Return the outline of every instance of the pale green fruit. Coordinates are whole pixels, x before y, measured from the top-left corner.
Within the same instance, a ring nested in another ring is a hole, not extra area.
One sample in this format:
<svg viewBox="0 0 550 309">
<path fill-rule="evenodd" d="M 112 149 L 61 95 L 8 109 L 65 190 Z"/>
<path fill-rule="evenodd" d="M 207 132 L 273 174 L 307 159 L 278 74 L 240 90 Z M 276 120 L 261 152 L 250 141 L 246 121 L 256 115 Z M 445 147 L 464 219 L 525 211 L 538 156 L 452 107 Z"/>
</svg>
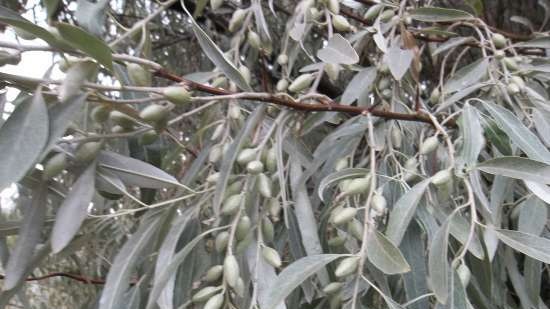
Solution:
<svg viewBox="0 0 550 309">
<path fill-rule="evenodd" d="M 216 266 L 212 266 L 207 272 L 205 276 L 205 281 L 208 282 L 215 282 L 219 280 L 222 276 L 223 272 L 223 266 L 221 265 L 214 265 Z"/>
<path fill-rule="evenodd" d="M 237 213 L 241 205 L 242 199 L 242 195 L 240 194 L 235 194 L 226 199 L 221 209 L 221 213 L 226 216 L 233 215 Z"/>
<path fill-rule="evenodd" d="M 96 158 L 97 155 L 101 149 L 102 145 L 102 142 L 85 142 L 87 143 L 80 144 L 77 149 L 74 155 L 74 158 L 76 162 L 82 163 L 86 163 L 91 161 Z"/>
<path fill-rule="evenodd" d="M 90 115 L 93 121 L 97 123 L 103 123 L 109 119 L 110 111 L 110 110 L 107 106 L 103 105 L 98 105 L 93 108 Z"/>
<path fill-rule="evenodd" d="M 508 70 L 512 71 L 513 72 L 518 70 L 519 68 L 519 67 L 515 59 L 511 57 L 506 57 L 501 60 Z"/>
<path fill-rule="evenodd" d="M 314 74 L 307 73 L 299 76 L 292 82 L 288 88 L 288 90 L 295 93 L 300 92 L 310 87 L 315 78 Z"/>
<path fill-rule="evenodd" d="M 248 163 L 246 169 L 247 167 L 247 172 L 251 174 L 256 175 L 264 171 L 264 166 L 262 162 L 258 160 L 255 160 Z"/>
<path fill-rule="evenodd" d="M 261 173 L 257 175 L 257 187 L 260 194 L 265 198 L 271 198 L 272 196 L 272 189 L 273 185 L 271 180 L 268 176 L 263 173 Z"/>
<path fill-rule="evenodd" d="M 278 218 L 280 213 L 282 209 L 282 205 L 281 204 L 277 198 L 272 198 L 268 200 L 268 211 L 271 217 L 274 218 Z"/>
<path fill-rule="evenodd" d="M 170 110 L 167 106 L 156 104 L 152 104 L 147 106 L 142 110 L 140 111 L 139 116 L 144 120 L 149 123 L 157 123 L 163 121 L 164 121 L 168 118 L 170 111 Z"/>
<path fill-rule="evenodd" d="M 378 83 L 378 88 L 379 90 L 383 90 L 387 89 L 391 86 L 391 82 L 390 78 L 384 77 L 385 78 L 381 78 Z"/>
<path fill-rule="evenodd" d="M 126 114 L 116 110 L 112 110 L 109 115 L 109 118 L 112 123 L 120 126 L 126 129 L 131 129 L 134 127 L 135 121 L 134 119 Z"/>
<path fill-rule="evenodd" d="M 211 297 L 205 304 L 203 308 L 204 309 L 221 309 L 224 301 L 224 295 L 225 294 L 221 293 Z"/>
<path fill-rule="evenodd" d="M 338 247 L 342 246 L 345 242 L 346 241 L 345 238 L 338 236 L 331 238 L 327 242 L 330 247 Z"/>
<path fill-rule="evenodd" d="M 451 170 L 447 169 L 438 172 L 431 177 L 431 183 L 437 186 L 441 186 L 447 184 L 452 178 L 452 174 Z"/>
<path fill-rule="evenodd" d="M 261 227 L 262 231 L 262 235 L 264 239 L 264 241 L 270 242 L 273 241 L 274 237 L 274 227 L 272 222 L 271 221 L 268 217 L 264 217 L 262 220 L 262 225 Z"/>
<path fill-rule="evenodd" d="M 422 155 L 426 155 L 433 152 L 434 151 L 438 148 L 439 144 L 439 140 L 436 135 L 429 137 L 423 141 L 419 148 L 419 153 Z"/>
<path fill-rule="evenodd" d="M 237 157 L 237 163 L 242 164 L 240 165 L 245 165 L 252 161 L 256 159 L 257 154 L 257 150 L 252 148 L 247 148 L 240 151 Z"/>
<path fill-rule="evenodd" d="M 219 161 L 222 157 L 223 153 L 223 145 L 217 144 L 210 149 L 210 151 L 208 159 L 210 163 L 215 163 Z"/>
<path fill-rule="evenodd" d="M 365 20 L 370 22 L 375 20 L 376 18 L 384 7 L 383 5 L 379 4 L 374 4 L 376 5 L 372 5 L 363 16 Z"/>
<path fill-rule="evenodd" d="M 268 171 L 272 172 L 272 173 L 276 171 L 277 169 L 277 158 L 276 149 L 273 147 L 272 146 L 267 152 L 265 160 L 265 165 Z"/>
<path fill-rule="evenodd" d="M 335 271 L 335 275 L 339 278 L 345 277 L 350 275 L 356 272 L 358 265 L 359 261 L 359 257 L 349 257 L 342 260 L 337 267 Z"/>
<path fill-rule="evenodd" d="M 498 33 L 493 33 L 491 39 L 496 48 L 500 49 L 505 47 L 506 45 L 507 39 L 502 34 Z"/>
<path fill-rule="evenodd" d="M 398 126 L 393 126 L 391 130 L 391 138 L 392 146 L 397 149 L 400 149 L 402 145 L 402 135 L 401 131 Z"/>
<path fill-rule="evenodd" d="M 440 93 L 439 87 L 435 87 L 437 88 L 434 88 L 430 96 L 429 100 L 432 105 L 438 104 L 441 96 L 441 91 Z"/>
<path fill-rule="evenodd" d="M 339 209 L 337 208 L 333 214 L 332 221 L 335 225 L 342 225 L 347 223 L 351 221 L 355 217 L 357 213 L 357 209 L 352 207 L 345 207 L 347 208 Z"/>
<path fill-rule="evenodd" d="M 249 85 L 251 81 L 251 73 L 247 66 L 242 65 L 239 67 L 239 71 L 244 79 Z"/>
<path fill-rule="evenodd" d="M 326 64 L 324 68 L 324 70 L 331 81 L 336 81 L 338 78 L 340 70 L 340 66 L 337 64 Z"/>
<path fill-rule="evenodd" d="M 289 83 L 286 79 L 282 79 L 277 82 L 276 87 L 277 92 L 284 92 L 288 89 L 289 85 Z"/>
<path fill-rule="evenodd" d="M 511 95 L 515 95 L 520 93 L 521 91 L 520 87 L 515 83 L 509 83 L 507 86 L 507 92 Z"/>
<path fill-rule="evenodd" d="M 163 92 L 163 96 L 168 100 L 173 103 L 177 105 L 182 105 L 191 102 L 191 94 L 185 87 L 181 86 L 170 86 L 172 87 L 168 87 L 164 88 Z"/>
<path fill-rule="evenodd" d="M 210 0 L 210 5 L 213 11 L 214 9 L 214 11 L 220 8 L 223 4 L 223 0 Z"/>
<path fill-rule="evenodd" d="M 238 9 L 234 11 L 234 12 L 229 23 L 229 27 L 228 28 L 230 32 L 234 32 L 235 31 L 242 25 L 245 18 L 247 14 L 247 10 L 242 9 Z"/>
<path fill-rule="evenodd" d="M 380 21 L 384 22 L 388 22 L 390 20 L 395 16 L 395 12 L 392 10 L 384 10 L 379 16 Z"/>
<path fill-rule="evenodd" d="M 265 246 L 262 250 L 262 255 L 267 262 L 274 267 L 277 268 L 281 267 L 282 263 L 280 256 L 276 250 L 272 248 Z"/>
<path fill-rule="evenodd" d="M 494 53 L 494 57 L 498 60 L 502 60 L 506 55 L 505 51 L 501 50 L 496 50 Z"/>
<path fill-rule="evenodd" d="M 234 289 L 234 290 L 238 296 L 243 297 L 245 292 L 246 288 L 244 281 L 241 277 L 239 277 L 235 288 Z"/>
<path fill-rule="evenodd" d="M 237 282 L 240 276 L 239 273 L 240 273 L 239 266 L 238 262 L 234 255 L 227 255 L 224 260 L 223 267 L 224 279 L 225 281 L 230 287 L 235 288 L 237 284 Z"/>
<path fill-rule="evenodd" d="M 464 264 L 463 263 L 457 268 L 457 272 L 460 280 L 464 287 L 467 287 L 470 281 L 471 277 L 471 272 L 469 268 Z"/>
<path fill-rule="evenodd" d="M 139 139 L 139 143 L 142 145 L 148 145 L 152 144 L 157 140 L 159 136 L 157 132 L 154 130 L 149 130 L 140 135 Z"/>
<path fill-rule="evenodd" d="M 151 74 L 150 72 L 140 65 L 135 63 L 128 63 L 127 66 L 128 75 L 133 85 L 143 87 L 152 85 L 151 84 Z"/>
<path fill-rule="evenodd" d="M 383 195 L 378 194 L 374 194 L 372 198 L 372 205 L 371 203 L 372 208 L 378 212 L 379 213 L 384 213 L 387 208 L 387 202 Z"/>
<path fill-rule="evenodd" d="M 228 243 L 230 235 L 229 234 L 227 231 L 223 231 L 218 234 L 215 239 L 215 247 L 216 251 L 220 253 L 225 251 L 227 248 Z"/>
<path fill-rule="evenodd" d="M 327 1 L 326 5 L 328 10 L 332 13 L 338 15 L 340 11 L 340 5 L 339 0 L 327 0 Z"/>
<path fill-rule="evenodd" d="M 215 172 L 217 173 L 214 173 L 208 176 L 206 180 L 208 183 L 212 183 L 213 184 L 217 183 L 220 177 L 220 173 L 219 172 Z"/>
<path fill-rule="evenodd" d="M 333 15 L 332 23 L 335 30 L 342 32 L 350 31 L 351 29 L 351 25 L 347 19 L 344 16 L 340 15 L 335 15 L 334 17 Z"/>
<path fill-rule="evenodd" d="M 363 223 L 362 225 L 361 222 L 355 219 L 351 221 L 350 221 L 347 226 L 347 230 L 349 233 L 351 235 L 357 239 L 362 241 L 364 229 Z"/>
<path fill-rule="evenodd" d="M 280 54 L 277 58 L 277 63 L 282 66 L 288 64 L 288 55 L 284 54 Z"/>
<path fill-rule="evenodd" d="M 218 287 L 209 286 L 204 288 L 203 288 L 196 293 L 192 296 L 192 302 L 195 303 L 200 303 L 204 302 L 208 300 L 220 290 L 222 288 Z"/>
<path fill-rule="evenodd" d="M 248 33 L 247 37 L 247 41 L 250 46 L 255 49 L 261 49 L 261 39 L 259 35 L 254 31 L 250 30 Z"/>
<path fill-rule="evenodd" d="M 44 167 L 42 177 L 45 180 L 49 179 L 56 176 L 62 172 L 65 168 L 67 163 L 67 157 L 65 153 L 61 152 L 58 153 L 54 155 L 46 161 L 43 166 Z"/>
<path fill-rule="evenodd" d="M 352 179 L 346 184 L 344 188 L 342 188 L 342 193 L 346 195 L 353 195 L 360 194 L 364 193 L 369 189 L 371 181 L 371 175 L 366 175 L 368 176 L 364 177 Z"/>
<path fill-rule="evenodd" d="M 342 289 L 344 284 L 341 282 L 331 282 L 323 288 L 323 292 L 326 294 L 333 294 L 338 293 Z"/>
<path fill-rule="evenodd" d="M 236 235 L 237 240 L 242 240 L 247 236 L 250 231 L 252 225 L 251 220 L 248 216 L 245 215 L 240 218 L 236 228 L 235 237 Z"/>
<path fill-rule="evenodd" d="M 522 77 L 515 75 L 511 77 L 510 78 L 511 83 L 515 83 L 519 88 L 520 90 L 524 90 L 526 86 L 525 82 Z"/>
</svg>

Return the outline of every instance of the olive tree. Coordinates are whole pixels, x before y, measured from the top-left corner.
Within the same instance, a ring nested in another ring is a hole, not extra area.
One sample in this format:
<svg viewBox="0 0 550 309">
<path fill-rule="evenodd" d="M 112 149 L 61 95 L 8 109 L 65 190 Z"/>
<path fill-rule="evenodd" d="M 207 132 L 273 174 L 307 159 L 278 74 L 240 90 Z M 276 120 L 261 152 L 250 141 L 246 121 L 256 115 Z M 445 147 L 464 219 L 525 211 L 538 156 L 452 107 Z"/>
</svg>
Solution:
<svg viewBox="0 0 550 309">
<path fill-rule="evenodd" d="M 9 2 L 0 8 L 0 23 L 17 37 L 16 41 L 0 40 L 0 65 L 16 67 L 28 52 L 40 52 L 54 63 L 39 79 L 19 70 L 17 74 L 0 73 L 2 84 L 11 96 L 0 101 L 0 188 L 16 188 L 15 211 L 1 215 L 0 247 L 3 277 L 0 307 L 119 308 L 208 308 L 292 309 L 299 308 L 547 308 L 550 249 L 547 206 L 550 201 L 550 108 L 549 101 L 550 39 L 546 31 L 550 2 L 524 1 L 531 11 L 524 17 L 494 1 L 303 0 L 91 1 L 45 0 L 32 9 L 44 12 L 29 20 L 27 1 Z"/>
</svg>

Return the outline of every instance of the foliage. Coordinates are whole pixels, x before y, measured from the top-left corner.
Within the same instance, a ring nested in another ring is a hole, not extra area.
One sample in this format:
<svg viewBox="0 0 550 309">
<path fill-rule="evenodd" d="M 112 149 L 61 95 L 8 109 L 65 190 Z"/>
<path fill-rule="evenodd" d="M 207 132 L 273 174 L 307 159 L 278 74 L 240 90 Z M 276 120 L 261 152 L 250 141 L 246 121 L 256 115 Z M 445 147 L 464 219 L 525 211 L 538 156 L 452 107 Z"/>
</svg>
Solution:
<svg viewBox="0 0 550 309">
<path fill-rule="evenodd" d="M 247 308 L 270 309 L 299 308 L 545 308 L 550 245 L 547 221 L 550 198 L 550 109 L 548 102 L 550 38 L 542 26 L 516 15 L 513 21 L 531 28 L 529 33 L 504 31 L 486 23 L 483 1 L 467 1 L 458 7 L 443 1 L 370 0 L 234 1 L 79 1 L 75 11 L 65 1 L 44 0 L 45 20 L 25 20 L 22 6 L 0 7 L 0 22 L 17 34 L 20 43 L 0 42 L 0 65 L 16 65 L 30 50 L 54 54 L 55 64 L 40 79 L 0 72 L 3 88 L 20 91 L 16 99 L 0 103 L 4 118 L 0 118 L 0 189 L 17 184 L 16 212 L 4 215 L 0 223 L 0 246 L 4 276 L 0 308 L 16 303 L 26 306 L 61 306 L 53 300 L 45 301 L 34 291 L 25 291 L 32 281 L 61 276 L 55 288 L 70 296 L 73 307 L 109 309 L 120 308 Z M 538 1 L 542 9 L 550 8 L 546 1 Z M 37 38 L 41 46 L 24 41 Z"/>
</svg>

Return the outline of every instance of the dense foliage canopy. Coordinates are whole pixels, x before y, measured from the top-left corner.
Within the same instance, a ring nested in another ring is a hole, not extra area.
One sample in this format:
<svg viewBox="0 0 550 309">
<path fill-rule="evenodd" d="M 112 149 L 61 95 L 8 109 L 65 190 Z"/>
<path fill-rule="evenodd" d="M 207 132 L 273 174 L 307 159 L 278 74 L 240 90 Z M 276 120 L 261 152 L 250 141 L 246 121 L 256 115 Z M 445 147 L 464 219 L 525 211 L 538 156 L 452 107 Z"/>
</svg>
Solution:
<svg viewBox="0 0 550 309">
<path fill-rule="evenodd" d="M 0 98 L 0 189 L 10 190 L 15 207 L 10 213 L 4 209 L 0 221 L 0 249 L 3 274 L 0 308 L 143 308 L 148 309 L 203 308 L 208 309 L 393 308 L 548 308 L 550 245 L 547 214 L 550 201 L 550 57 L 550 37 L 547 31 L 550 7 L 549 1 L 323 0 L 70 1 L 45 0 L 41 1 L 1 1 L 0 79 L 4 91 Z M 28 53 L 38 52 L 53 65 L 38 78 L 22 70 L 5 74 L 4 68 L 18 68 Z"/>
</svg>

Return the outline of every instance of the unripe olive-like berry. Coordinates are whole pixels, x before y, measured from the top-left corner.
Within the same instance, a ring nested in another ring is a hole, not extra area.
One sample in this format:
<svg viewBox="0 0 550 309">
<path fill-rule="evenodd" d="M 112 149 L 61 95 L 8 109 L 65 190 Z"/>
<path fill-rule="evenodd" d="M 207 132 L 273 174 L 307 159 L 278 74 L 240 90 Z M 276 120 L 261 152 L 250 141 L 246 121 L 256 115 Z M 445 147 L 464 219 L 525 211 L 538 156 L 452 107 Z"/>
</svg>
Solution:
<svg viewBox="0 0 550 309">
<path fill-rule="evenodd" d="M 268 217 L 264 217 L 262 220 L 262 227 L 261 225 L 262 235 L 265 241 L 269 242 L 273 241 L 274 237 L 274 228 L 273 224 L 269 218 Z"/>
<path fill-rule="evenodd" d="M 277 58 L 277 63 L 282 66 L 288 64 L 288 55 L 284 54 L 280 54 Z"/>
<path fill-rule="evenodd" d="M 251 73 L 247 66 L 242 65 L 239 67 L 239 71 L 244 79 L 247 83 L 248 84 L 250 84 L 251 80 Z"/>
<path fill-rule="evenodd" d="M 240 276 L 239 274 L 240 272 L 238 262 L 234 255 L 227 255 L 224 260 L 223 267 L 224 279 L 227 284 L 232 288 L 236 287 L 237 282 Z"/>
<path fill-rule="evenodd" d="M 173 103 L 177 105 L 180 105 L 185 104 L 191 102 L 191 94 L 185 87 L 181 86 L 170 86 L 172 87 L 168 87 L 164 88 L 163 92 L 163 96 L 168 100 Z"/>
<path fill-rule="evenodd" d="M 192 302 L 195 303 L 200 303 L 204 302 L 208 300 L 220 290 L 220 287 L 217 287 L 210 286 L 203 288 L 196 293 L 192 296 Z"/>
<path fill-rule="evenodd" d="M 228 113 L 230 118 L 235 120 L 239 120 L 243 117 L 242 116 L 241 110 L 238 104 L 230 104 L 229 107 Z"/>
<path fill-rule="evenodd" d="M 359 257 L 349 257 L 342 260 L 337 267 L 335 271 L 335 275 L 339 278 L 345 277 L 352 274 L 353 273 L 357 270 L 359 259 Z"/>
<path fill-rule="evenodd" d="M 227 196 L 228 196 L 242 192 L 243 182 L 239 181 L 235 181 L 228 186 L 226 190 Z"/>
<path fill-rule="evenodd" d="M 331 81 L 336 81 L 338 78 L 340 70 L 340 66 L 337 64 L 325 64 L 324 69 L 324 70 Z"/>
<path fill-rule="evenodd" d="M 276 87 L 277 92 L 284 92 L 288 89 L 289 85 L 289 83 L 286 79 L 282 79 L 277 82 Z"/>
<path fill-rule="evenodd" d="M 262 255 L 267 262 L 274 267 L 279 268 L 282 264 L 282 262 L 280 256 L 276 250 L 272 248 L 265 246 L 262 250 Z"/>
<path fill-rule="evenodd" d="M 129 130 L 119 125 L 115 125 L 113 126 L 112 126 L 110 131 L 112 132 L 110 133 L 115 133 L 115 134 L 127 132 Z"/>
<path fill-rule="evenodd" d="M 368 175 L 365 177 L 351 179 L 347 185 L 342 189 L 342 193 L 346 195 L 352 195 L 365 193 L 369 188 L 371 181 L 371 177 L 372 176 Z"/>
<path fill-rule="evenodd" d="M 210 175 L 206 178 L 206 181 L 209 183 L 217 183 L 217 181 L 218 181 L 220 177 L 220 173 L 219 172 L 215 172 L 217 173 L 214 173 Z"/>
<path fill-rule="evenodd" d="M 228 243 L 230 235 L 229 234 L 227 231 L 223 231 L 218 234 L 215 239 L 215 250 L 220 253 L 225 251 L 227 248 Z"/>
<path fill-rule="evenodd" d="M 515 95 L 521 92 L 520 88 L 517 84 L 512 82 L 507 85 L 507 90 L 510 95 Z"/>
<path fill-rule="evenodd" d="M 222 157 L 223 153 L 223 145 L 219 144 L 217 144 L 210 149 L 209 157 L 208 158 L 209 162 L 214 163 L 218 162 Z"/>
<path fill-rule="evenodd" d="M 363 16 L 366 21 L 374 21 L 374 20 L 378 15 L 380 12 L 384 7 L 384 6 L 380 4 L 376 4 L 372 6 L 371 6 Z"/>
<path fill-rule="evenodd" d="M 494 53 L 494 57 L 499 60 L 503 59 L 506 55 L 506 53 L 502 50 L 496 50 Z"/>
<path fill-rule="evenodd" d="M 439 145 L 439 141 L 436 135 L 429 137 L 423 141 L 419 148 L 419 153 L 422 155 L 426 155 L 436 150 Z"/>
<path fill-rule="evenodd" d="M 359 240 L 362 240 L 363 236 L 364 227 L 363 224 L 362 225 L 360 221 L 354 219 L 348 223 L 347 228 L 348 233 L 354 237 Z"/>
<path fill-rule="evenodd" d="M 280 213 L 282 209 L 282 205 L 281 204 L 277 198 L 272 198 L 268 200 L 268 211 L 271 217 L 274 218 L 278 218 Z"/>
<path fill-rule="evenodd" d="M 227 80 L 225 77 L 221 76 L 216 78 L 211 82 L 212 87 L 217 88 L 225 88 L 227 85 Z"/>
<path fill-rule="evenodd" d="M 347 19 L 344 16 L 340 15 L 335 15 L 333 18 L 332 22 L 334 29 L 341 32 L 345 32 L 351 30 L 351 25 Z"/>
<path fill-rule="evenodd" d="M 234 11 L 234 12 L 229 23 L 228 31 L 233 32 L 242 25 L 247 13 L 247 11 L 243 9 L 238 9 Z"/>
<path fill-rule="evenodd" d="M 348 167 L 348 159 L 346 158 L 339 158 L 335 164 L 335 171 L 340 171 Z"/>
<path fill-rule="evenodd" d="M 517 71 L 519 68 L 517 63 L 515 59 L 510 57 L 506 57 L 502 59 L 503 64 L 505 65 L 508 70 L 513 71 Z"/>
<path fill-rule="evenodd" d="M 216 127 L 210 138 L 210 140 L 214 141 L 219 139 L 222 135 L 224 131 L 225 127 L 224 124 L 221 124 L 217 126 Z"/>
<path fill-rule="evenodd" d="M 248 234 L 252 225 L 250 217 L 249 217 L 245 215 L 240 218 L 236 228 L 235 237 L 236 235 L 237 240 L 243 240 Z"/>
<path fill-rule="evenodd" d="M 42 177 L 46 180 L 56 176 L 62 172 L 65 169 L 67 161 L 67 157 L 65 153 L 61 152 L 58 153 L 54 155 L 45 162 L 43 166 L 44 167 Z"/>
<path fill-rule="evenodd" d="M 315 77 L 313 74 L 307 73 L 299 76 L 292 82 L 288 88 L 288 90 L 295 93 L 298 92 L 305 90 L 305 89 L 310 87 L 311 83 L 314 81 Z"/>
<path fill-rule="evenodd" d="M 139 116 L 144 120 L 149 123 L 155 123 L 163 121 L 167 119 L 169 115 L 170 111 L 168 107 L 163 105 L 156 104 L 152 104 L 147 106 L 141 111 L 140 112 Z"/>
<path fill-rule="evenodd" d="M 222 207 L 221 212 L 223 215 L 233 215 L 237 213 L 241 205 L 242 199 L 242 195 L 240 194 L 236 194 L 227 198 L 224 203 Z"/>
<path fill-rule="evenodd" d="M 467 287 L 470 281 L 471 277 L 471 272 L 469 268 L 464 264 L 463 263 L 457 268 L 457 272 L 460 280 L 464 287 Z"/>
<path fill-rule="evenodd" d="M 76 162 L 82 163 L 86 163 L 92 161 L 97 155 L 101 149 L 102 145 L 102 142 L 87 142 L 78 146 L 78 147 L 74 155 L 74 158 Z"/>
<path fill-rule="evenodd" d="M 390 87 L 391 83 L 391 82 L 390 78 L 386 77 L 382 78 L 381 78 L 378 83 L 378 89 L 380 90 L 384 90 Z"/>
<path fill-rule="evenodd" d="M 223 266 L 221 265 L 214 265 L 216 266 L 212 266 L 207 272 L 205 276 L 205 281 L 208 282 L 213 282 L 218 281 L 221 277 L 223 273 Z"/>
<path fill-rule="evenodd" d="M 117 110 L 112 110 L 109 115 L 109 119 L 115 124 L 120 126 L 126 129 L 132 129 L 135 123 L 135 120 L 131 117 L 126 114 L 121 112 Z"/>
<path fill-rule="evenodd" d="M 234 290 L 238 296 L 243 297 L 245 292 L 246 288 L 244 281 L 241 277 L 239 277 L 235 288 L 234 289 Z"/>
<path fill-rule="evenodd" d="M 384 213 L 387 207 L 387 202 L 383 195 L 378 194 L 374 194 L 372 198 L 372 209 L 376 210 L 379 213 Z"/>
<path fill-rule="evenodd" d="M 260 173 L 263 172 L 264 168 L 264 166 L 262 162 L 258 160 L 255 160 L 248 163 L 246 168 L 248 173 L 255 175 Z"/>
<path fill-rule="evenodd" d="M 379 16 L 380 21 L 385 22 L 389 21 L 390 20 L 395 16 L 395 12 L 392 10 L 384 10 Z"/>
<path fill-rule="evenodd" d="M 134 63 L 128 63 L 127 66 L 128 75 L 130 80 L 134 85 L 143 87 L 146 86 L 150 86 L 151 82 L 151 73 L 143 67 L 141 65 Z"/>
<path fill-rule="evenodd" d="M 338 247 L 342 246 L 345 242 L 346 241 L 345 238 L 338 236 L 331 238 L 327 242 L 330 247 Z"/>
<path fill-rule="evenodd" d="M 98 105 L 93 108 L 91 112 L 91 118 L 97 123 L 102 123 L 108 120 L 109 119 L 110 111 L 108 107 L 104 105 Z"/>
<path fill-rule="evenodd" d="M 506 45 L 507 40 L 506 39 L 502 34 L 498 33 L 493 33 L 491 39 L 496 48 L 500 49 L 505 47 Z"/>
<path fill-rule="evenodd" d="M 526 86 L 525 82 L 522 77 L 515 75 L 510 78 L 510 80 L 511 82 L 516 84 L 519 88 L 520 90 L 524 90 Z"/>
<path fill-rule="evenodd" d="M 381 93 L 382 98 L 387 99 L 385 100 L 389 100 L 393 97 L 393 93 L 392 90 L 388 89 L 384 89 Z"/>
<path fill-rule="evenodd" d="M 447 169 L 446 169 L 438 172 L 431 177 L 431 183 L 437 186 L 441 186 L 446 184 L 450 181 L 452 177 L 452 173 L 451 170 Z"/>
<path fill-rule="evenodd" d="M 412 171 L 416 171 L 418 163 L 418 162 L 415 157 L 411 157 L 405 162 L 404 167 L 407 170 Z"/>
<path fill-rule="evenodd" d="M 275 172 L 277 169 L 277 158 L 276 149 L 274 148 L 270 148 L 267 152 L 265 160 L 265 163 L 267 170 L 271 172 Z"/>
<path fill-rule="evenodd" d="M 334 294 L 342 290 L 343 284 L 342 282 L 331 282 L 323 288 L 323 292 L 326 294 Z"/>
<path fill-rule="evenodd" d="M 265 198 L 271 198 L 272 196 L 272 187 L 273 185 L 271 180 L 268 176 L 263 173 L 261 173 L 257 175 L 257 187 L 260 194 L 261 195 Z"/>
<path fill-rule="evenodd" d="M 339 0 L 327 0 L 327 4 L 326 5 L 328 10 L 332 13 L 338 15 L 340 11 L 340 5 Z"/>
<path fill-rule="evenodd" d="M 439 87 L 435 87 L 437 88 L 434 88 L 430 96 L 429 100 L 432 105 L 438 104 L 441 97 L 441 93 L 439 89 Z"/>
<path fill-rule="evenodd" d="M 242 165 L 245 165 L 254 160 L 255 160 L 257 154 L 257 150 L 252 148 L 247 148 L 242 150 L 241 150 L 237 157 L 237 162 Z"/>
<path fill-rule="evenodd" d="M 347 223 L 354 219 L 357 213 L 357 209 L 352 207 L 345 207 L 347 208 L 339 209 L 335 209 L 336 212 L 333 215 L 332 222 L 336 225 L 342 225 Z"/>
<path fill-rule="evenodd" d="M 390 133 L 391 134 L 391 138 L 392 146 L 397 149 L 400 149 L 402 145 L 402 135 L 401 131 L 398 126 L 393 126 Z"/>
<path fill-rule="evenodd" d="M 260 49 L 261 47 L 261 39 L 259 35 L 254 31 L 250 30 L 248 33 L 247 37 L 247 41 L 250 46 L 255 49 Z"/>
<path fill-rule="evenodd" d="M 205 304 L 203 308 L 204 309 L 221 309 L 224 301 L 224 295 L 225 294 L 221 293 L 211 297 Z"/>
<path fill-rule="evenodd" d="M 223 4 L 223 0 L 210 0 L 210 5 L 213 11 L 214 9 L 214 11 L 220 8 Z"/>
<path fill-rule="evenodd" d="M 34 34 L 23 29 L 18 27 L 13 27 L 13 29 L 16 35 L 20 38 L 24 40 L 33 40 L 37 38 Z"/>
<path fill-rule="evenodd" d="M 139 139 L 139 143 L 142 145 L 148 145 L 152 144 L 157 140 L 159 136 L 157 132 L 154 130 L 149 130 L 140 135 Z"/>
</svg>

